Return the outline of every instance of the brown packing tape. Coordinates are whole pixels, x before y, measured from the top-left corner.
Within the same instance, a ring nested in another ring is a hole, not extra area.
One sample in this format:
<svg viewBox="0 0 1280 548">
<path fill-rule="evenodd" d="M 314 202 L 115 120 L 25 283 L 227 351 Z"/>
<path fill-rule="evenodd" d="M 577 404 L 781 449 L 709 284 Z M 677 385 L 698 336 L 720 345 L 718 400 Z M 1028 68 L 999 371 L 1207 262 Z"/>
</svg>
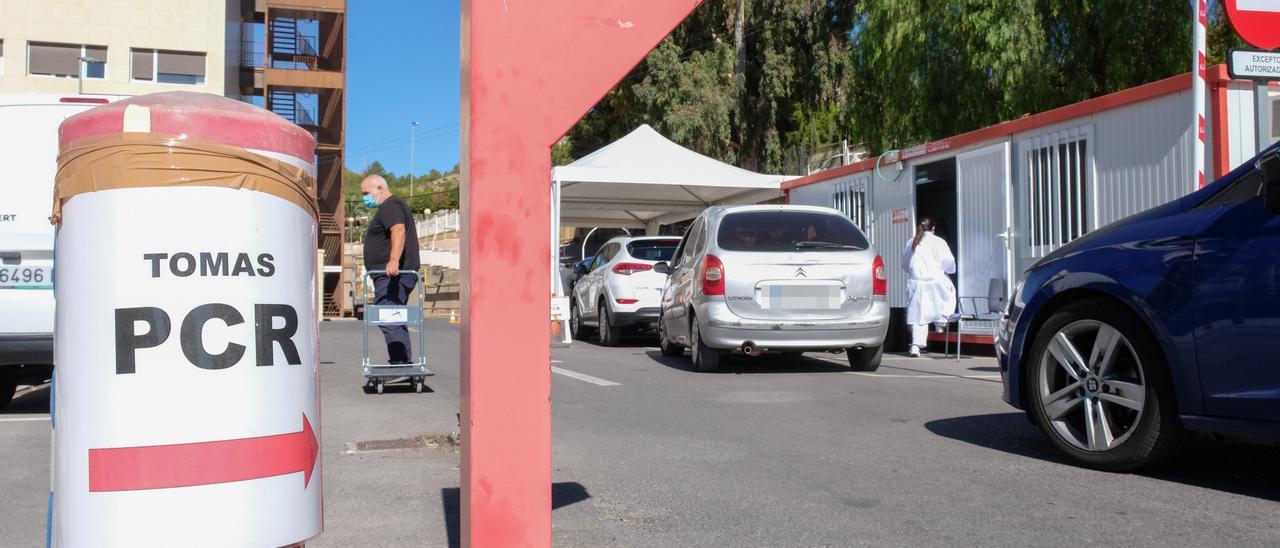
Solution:
<svg viewBox="0 0 1280 548">
<path fill-rule="evenodd" d="M 313 178 L 302 168 L 237 147 L 175 135 L 148 133 L 123 133 L 85 138 L 75 141 L 59 154 L 51 223 L 61 223 L 62 207 L 70 198 L 80 194 L 111 189 L 183 187 L 198 186 L 253 190 L 288 200 L 318 218 L 318 207 Z"/>
</svg>

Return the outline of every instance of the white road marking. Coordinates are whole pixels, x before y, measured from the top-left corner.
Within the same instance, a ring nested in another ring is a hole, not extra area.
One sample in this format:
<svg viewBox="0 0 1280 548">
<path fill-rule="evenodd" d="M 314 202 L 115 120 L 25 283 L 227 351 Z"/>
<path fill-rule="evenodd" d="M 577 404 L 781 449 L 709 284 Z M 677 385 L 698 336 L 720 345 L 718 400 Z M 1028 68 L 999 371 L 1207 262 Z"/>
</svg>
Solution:
<svg viewBox="0 0 1280 548">
<path fill-rule="evenodd" d="M 918 374 L 883 374 L 863 372 L 851 372 L 846 373 L 855 375 L 871 377 L 892 378 L 952 378 L 975 379 L 1000 379 L 1000 375 L 965 375 L 943 374 L 926 373 Z"/>
<path fill-rule="evenodd" d="M 860 376 L 886 378 L 956 378 L 951 376 L 927 374 L 883 374 L 864 372 L 857 372 L 851 371 L 846 373 Z"/>
<path fill-rule="evenodd" d="M 41 415 L 43 416 L 20 417 L 0 417 L 0 422 L 26 422 L 47 421 L 51 418 L 47 415 Z"/>
<path fill-rule="evenodd" d="M 551 368 L 552 372 L 578 380 L 601 386 L 620 386 L 620 383 L 615 382 L 602 379 L 592 376 L 553 366 Z"/>
<path fill-rule="evenodd" d="M 560 363 L 564 363 L 563 361 L 559 360 L 552 360 L 549 362 L 553 364 Z"/>
</svg>

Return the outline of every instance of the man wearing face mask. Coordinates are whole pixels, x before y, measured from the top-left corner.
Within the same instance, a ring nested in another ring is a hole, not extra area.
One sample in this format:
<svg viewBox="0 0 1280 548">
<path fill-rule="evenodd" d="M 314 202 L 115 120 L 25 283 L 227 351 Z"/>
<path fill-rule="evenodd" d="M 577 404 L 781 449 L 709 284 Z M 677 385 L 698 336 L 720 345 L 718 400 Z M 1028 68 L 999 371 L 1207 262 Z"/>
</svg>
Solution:
<svg viewBox="0 0 1280 548">
<path fill-rule="evenodd" d="M 417 272 L 420 268 L 419 243 L 412 211 L 404 200 L 391 192 L 385 179 L 378 175 L 370 175 L 361 182 L 364 205 L 376 210 L 370 222 L 365 236 L 363 254 L 365 267 L 370 270 L 384 269 L 387 275 L 373 275 L 376 305 L 405 305 L 411 292 L 416 288 L 416 279 L 411 275 L 401 272 Z M 407 327 L 403 325 L 390 326 L 380 326 L 387 345 L 390 364 L 411 364 L 411 343 Z"/>
</svg>

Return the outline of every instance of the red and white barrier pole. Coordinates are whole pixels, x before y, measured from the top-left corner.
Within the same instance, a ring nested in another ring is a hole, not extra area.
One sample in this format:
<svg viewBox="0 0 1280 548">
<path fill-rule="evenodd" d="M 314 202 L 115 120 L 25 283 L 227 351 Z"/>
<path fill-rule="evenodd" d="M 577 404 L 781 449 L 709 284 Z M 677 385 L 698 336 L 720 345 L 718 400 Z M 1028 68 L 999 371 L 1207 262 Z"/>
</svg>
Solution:
<svg viewBox="0 0 1280 548">
<path fill-rule="evenodd" d="M 1197 190 L 1205 185 L 1205 134 L 1205 117 L 1207 86 L 1206 73 L 1206 37 L 1207 9 L 1206 0 L 1196 0 L 1193 15 L 1193 69 L 1192 73 L 1194 113 L 1193 122 L 1196 133 L 1196 138 L 1193 144 L 1193 171 L 1191 192 Z"/>
</svg>

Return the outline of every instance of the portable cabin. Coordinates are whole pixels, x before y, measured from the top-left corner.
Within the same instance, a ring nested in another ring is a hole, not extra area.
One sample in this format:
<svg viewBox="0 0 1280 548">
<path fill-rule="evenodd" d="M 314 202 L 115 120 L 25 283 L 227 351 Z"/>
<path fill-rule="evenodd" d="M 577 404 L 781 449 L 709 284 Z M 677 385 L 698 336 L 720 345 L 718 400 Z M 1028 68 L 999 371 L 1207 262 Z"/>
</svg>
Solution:
<svg viewBox="0 0 1280 548">
<path fill-rule="evenodd" d="M 884 258 L 889 275 L 889 299 L 896 312 L 893 328 L 901 328 L 907 276 L 900 259 L 920 216 L 930 216 L 938 222 L 937 234 L 947 240 L 957 258 L 957 295 L 964 297 L 1006 297 L 1025 268 L 1055 249 L 1092 230 L 1192 192 L 1203 184 L 1193 174 L 1192 75 L 1185 74 L 817 173 L 782 184 L 790 203 L 833 207 L 842 211 L 864 230 Z M 1211 180 L 1256 154 L 1253 83 L 1230 80 L 1224 65 L 1208 70 L 1206 137 L 1206 178 Z M 991 343 L 992 324 L 964 323 L 964 342 Z M 899 329 L 891 329 L 890 349 L 903 345 Z"/>
</svg>

